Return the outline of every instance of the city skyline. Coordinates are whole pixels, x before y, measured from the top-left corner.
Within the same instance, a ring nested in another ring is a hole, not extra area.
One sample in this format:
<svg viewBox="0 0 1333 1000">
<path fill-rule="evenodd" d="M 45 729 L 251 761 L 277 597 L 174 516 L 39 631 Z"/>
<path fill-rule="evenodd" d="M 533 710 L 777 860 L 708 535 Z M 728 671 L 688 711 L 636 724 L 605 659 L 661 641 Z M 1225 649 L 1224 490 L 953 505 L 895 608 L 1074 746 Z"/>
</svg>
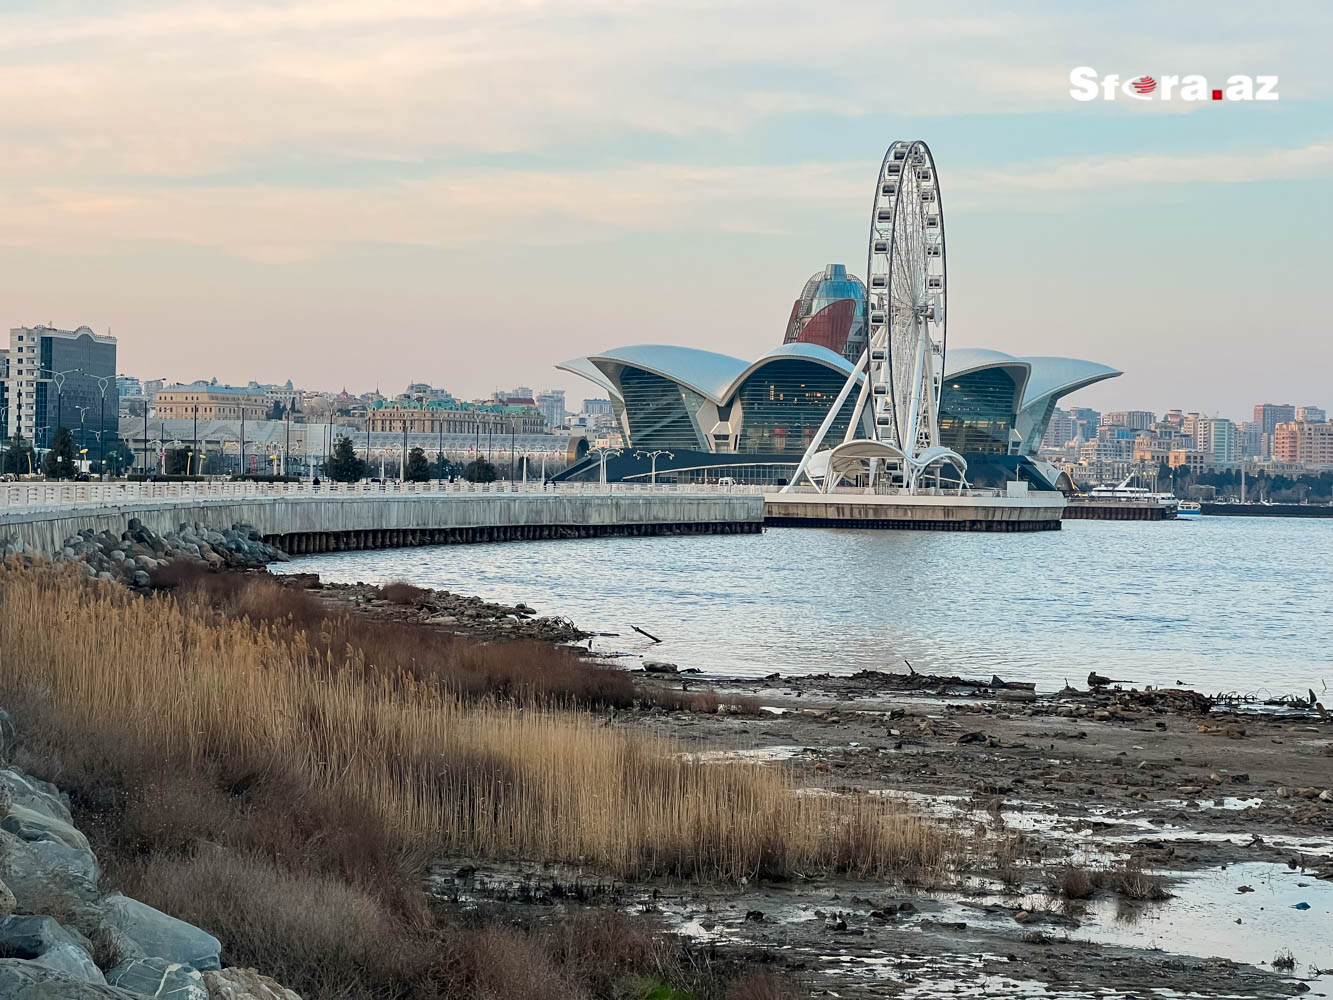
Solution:
<svg viewBox="0 0 1333 1000">
<path fill-rule="evenodd" d="M 1133 3 L 1102 14 L 1039 6 L 1020 14 L 962 5 L 951 18 L 852 3 L 828 12 L 801 5 L 707 5 L 683 20 L 672 5 L 557 4 L 499 13 L 483 5 L 242 3 L 219 9 L 128 3 L 21 5 L 0 17 L 6 170 L 0 201 L 10 223 L 0 238 L 7 325 L 91 326 L 119 337 L 122 369 L 148 379 L 173 373 L 340 387 L 348 371 L 381 388 L 427 379 L 472 398 L 513 382 L 582 391 L 553 365 L 608 344 L 668 343 L 754 357 L 782 334 L 798 283 L 831 261 L 859 274 L 870 192 L 864 179 L 890 138 L 925 137 L 937 154 L 950 251 L 950 346 L 1097 358 L 1127 373 L 1117 384 L 1088 388 L 1074 401 L 1097 408 L 1155 408 L 1187 396 L 1198 411 L 1242 419 L 1257 400 L 1323 404 L 1327 299 L 1319 271 L 1333 214 L 1319 194 L 1333 170 L 1329 85 L 1320 71 L 1331 15 L 1315 4 L 1259 12 L 1237 5 L 1212 6 L 1204 18 Z M 1068 74 L 1079 65 L 1120 73 L 1278 74 L 1281 101 L 1192 105 L 1072 99 Z M 876 68 L 893 55 L 894 84 L 883 86 Z"/>
</svg>

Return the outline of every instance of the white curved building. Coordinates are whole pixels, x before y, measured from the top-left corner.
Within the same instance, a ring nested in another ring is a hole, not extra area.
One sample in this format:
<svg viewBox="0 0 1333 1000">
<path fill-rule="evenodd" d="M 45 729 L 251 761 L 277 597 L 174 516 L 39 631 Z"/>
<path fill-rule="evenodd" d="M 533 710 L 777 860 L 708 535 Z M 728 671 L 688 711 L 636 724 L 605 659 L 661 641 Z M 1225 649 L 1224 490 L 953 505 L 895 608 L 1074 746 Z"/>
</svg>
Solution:
<svg viewBox="0 0 1333 1000">
<path fill-rule="evenodd" d="M 556 367 L 584 377 L 609 393 L 628 448 L 607 467 L 609 478 L 632 479 L 647 475 L 647 464 L 633 457 L 634 450 L 669 450 L 673 457 L 657 462 L 658 475 L 686 481 L 731 477 L 739 481 L 778 484 L 790 476 L 853 368 L 842 355 L 815 344 L 795 342 L 780 346 L 751 363 L 721 353 L 670 345 L 634 345 L 568 361 Z M 966 457 L 972 471 L 998 462 L 1012 473 L 1024 467 L 1036 485 L 1050 485 L 1045 473 L 1031 465 L 1059 398 L 1121 372 L 1097 363 L 1066 358 L 1018 357 L 988 349 L 952 349 L 946 353 L 939 417 L 941 444 Z M 842 441 L 855 404 L 849 397 L 827 438 L 833 442 Z M 588 468 L 576 467 L 568 472 L 571 479 L 587 474 Z"/>
</svg>

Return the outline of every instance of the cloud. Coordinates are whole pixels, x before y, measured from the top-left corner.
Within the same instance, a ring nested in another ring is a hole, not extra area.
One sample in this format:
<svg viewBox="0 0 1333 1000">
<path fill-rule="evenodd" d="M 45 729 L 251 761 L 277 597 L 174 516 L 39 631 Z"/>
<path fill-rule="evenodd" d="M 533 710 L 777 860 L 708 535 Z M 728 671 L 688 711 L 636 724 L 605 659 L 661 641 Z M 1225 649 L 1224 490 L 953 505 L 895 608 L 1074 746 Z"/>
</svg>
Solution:
<svg viewBox="0 0 1333 1000">
<path fill-rule="evenodd" d="M 1037 160 L 993 170 L 964 170 L 947 177 L 946 204 L 969 208 L 1013 208 L 1017 197 L 1027 206 L 1040 204 L 1040 197 L 1129 189 L 1137 193 L 1180 185 L 1235 184 L 1333 177 L 1333 141 L 1326 140 L 1295 148 L 1259 149 L 1248 146 L 1203 154 L 1117 154 L 1058 161 Z"/>
<path fill-rule="evenodd" d="M 126 174 L 148 177 L 194 176 L 333 161 L 415 161 L 459 153 L 538 152 L 582 147 L 613 158 L 644 134 L 713 144 L 802 112 L 854 118 L 871 115 L 924 116 L 1069 110 L 1068 71 L 1081 63 L 1124 72 L 1143 68 L 1224 73 L 1281 56 L 1284 65 L 1307 66 L 1309 80 L 1323 80 L 1316 31 L 1277 50 L 1272 26 L 1249 25 L 1245 41 L 1209 37 L 1192 16 L 1170 21 L 1152 9 L 1137 21 L 1128 12 L 1071 14 L 1058 7 L 1012 14 L 981 3 L 958 5 L 947 19 L 915 5 L 852 1 L 816 7 L 795 0 L 625 3 L 599 0 L 497 4 L 473 0 L 313 0 L 157 5 L 137 0 L 112 13 L 71 14 L 69 4 L 0 17 L 0 104 L 6 108 L 0 152 L 21 176 Z"/>
</svg>

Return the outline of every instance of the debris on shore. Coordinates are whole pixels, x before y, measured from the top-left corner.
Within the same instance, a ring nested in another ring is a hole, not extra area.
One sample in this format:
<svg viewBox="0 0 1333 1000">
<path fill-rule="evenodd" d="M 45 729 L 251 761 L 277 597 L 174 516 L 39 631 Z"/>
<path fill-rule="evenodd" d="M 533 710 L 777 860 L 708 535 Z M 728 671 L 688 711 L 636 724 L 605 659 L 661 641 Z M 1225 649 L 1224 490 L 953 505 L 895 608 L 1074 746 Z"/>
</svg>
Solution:
<svg viewBox="0 0 1333 1000">
<path fill-rule="evenodd" d="M 568 617 L 540 616 L 527 604 L 508 605 L 486 601 L 478 597 L 404 584 L 377 585 L 361 582 L 347 584 L 322 582 L 316 573 L 297 573 L 274 576 L 281 585 L 311 590 L 326 601 L 341 603 L 376 618 L 444 628 L 490 638 L 527 639 L 556 643 L 580 643 L 594 634 L 578 628 Z"/>
</svg>

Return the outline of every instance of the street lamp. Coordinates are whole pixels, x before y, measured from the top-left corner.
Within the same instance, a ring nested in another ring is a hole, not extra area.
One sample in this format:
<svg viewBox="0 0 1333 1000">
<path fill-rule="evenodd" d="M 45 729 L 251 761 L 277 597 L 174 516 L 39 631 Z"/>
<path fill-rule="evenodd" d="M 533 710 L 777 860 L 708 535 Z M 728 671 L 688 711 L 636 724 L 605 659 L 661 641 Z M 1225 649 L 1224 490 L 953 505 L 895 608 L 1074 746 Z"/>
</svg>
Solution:
<svg viewBox="0 0 1333 1000">
<path fill-rule="evenodd" d="M 85 422 L 86 416 L 86 412 L 90 407 L 86 405 L 81 405 L 75 404 L 74 408 L 80 412 L 80 438 L 79 442 L 80 448 L 80 453 L 86 455 L 87 450 L 86 443 L 86 426 Z"/>
<path fill-rule="evenodd" d="M 670 459 L 674 459 L 674 453 L 664 450 L 656 450 L 649 452 L 644 452 L 638 449 L 633 456 L 637 459 L 647 456 L 651 459 L 651 474 L 650 483 L 655 486 L 656 464 L 657 458 L 662 455 L 666 455 Z"/>
<path fill-rule="evenodd" d="M 609 456 L 618 456 L 622 454 L 620 449 L 599 448 L 591 450 L 588 455 L 598 455 L 600 464 L 600 481 L 604 486 L 607 482 L 606 475 L 606 461 Z"/>
</svg>

